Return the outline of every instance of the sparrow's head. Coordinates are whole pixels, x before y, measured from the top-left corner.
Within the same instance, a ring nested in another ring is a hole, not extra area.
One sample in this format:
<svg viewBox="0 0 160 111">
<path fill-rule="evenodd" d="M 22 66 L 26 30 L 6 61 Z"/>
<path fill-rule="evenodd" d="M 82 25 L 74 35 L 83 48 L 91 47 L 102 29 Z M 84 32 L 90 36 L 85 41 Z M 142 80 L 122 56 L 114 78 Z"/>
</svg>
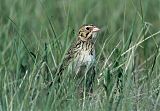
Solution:
<svg viewBox="0 0 160 111">
<path fill-rule="evenodd" d="M 98 31 L 99 31 L 101 30 L 97 27 L 91 24 L 92 25 L 83 25 L 79 30 L 78 36 L 82 41 L 86 41 L 95 39 Z"/>
</svg>

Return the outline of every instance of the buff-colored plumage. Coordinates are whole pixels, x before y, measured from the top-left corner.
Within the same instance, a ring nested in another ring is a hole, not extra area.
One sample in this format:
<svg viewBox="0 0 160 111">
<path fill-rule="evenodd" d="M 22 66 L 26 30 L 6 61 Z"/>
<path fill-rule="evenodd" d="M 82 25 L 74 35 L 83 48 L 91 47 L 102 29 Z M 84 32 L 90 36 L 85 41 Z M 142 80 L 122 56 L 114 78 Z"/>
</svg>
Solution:
<svg viewBox="0 0 160 111">
<path fill-rule="evenodd" d="M 80 72 L 81 68 L 81 66 L 86 66 L 86 67 L 91 65 L 93 65 L 91 64 L 95 62 L 95 47 L 96 37 L 97 33 L 100 29 L 93 25 L 83 25 L 79 30 L 77 39 L 76 40 L 69 49 L 66 54 L 62 65 L 61 65 L 58 75 L 59 73 L 59 77 L 63 72 L 63 71 L 70 63 L 74 62 L 75 76 Z M 82 73 L 81 75 L 83 75 Z"/>
</svg>

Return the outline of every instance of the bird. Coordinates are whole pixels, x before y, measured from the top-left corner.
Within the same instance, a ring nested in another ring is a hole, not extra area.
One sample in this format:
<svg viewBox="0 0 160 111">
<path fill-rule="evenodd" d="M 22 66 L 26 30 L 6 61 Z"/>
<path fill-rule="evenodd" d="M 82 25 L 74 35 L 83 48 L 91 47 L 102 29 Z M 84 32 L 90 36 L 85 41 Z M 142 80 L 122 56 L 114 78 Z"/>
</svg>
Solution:
<svg viewBox="0 0 160 111">
<path fill-rule="evenodd" d="M 73 43 L 67 51 L 65 55 L 62 63 L 58 71 L 58 80 L 60 83 L 61 74 L 62 76 L 63 72 L 69 64 L 73 63 L 74 64 L 73 68 L 75 75 L 74 73 L 74 78 L 82 78 L 86 75 L 87 80 L 86 80 L 85 84 L 86 90 L 86 92 L 91 93 L 93 92 L 93 84 L 95 76 L 95 68 L 94 64 L 96 60 L 95 57 L 95 47 L 97 38 L 97 34 L 100 30 L 101 29 L 92 24 L 88 24 L 90 25 L 82 25 L 79 29 L 76 40 Z M 85 72 L 87 70 L 89 71 L 86 74 Z M 81 85 L 79 86 L 83 86 L 85 85 Z M 85 79 L 81 79 L 83 80 Z M 82 90 L 82 88 L 80 89 Z M 80 91 L 82 92 L 84 91 Z"/>
</svg>

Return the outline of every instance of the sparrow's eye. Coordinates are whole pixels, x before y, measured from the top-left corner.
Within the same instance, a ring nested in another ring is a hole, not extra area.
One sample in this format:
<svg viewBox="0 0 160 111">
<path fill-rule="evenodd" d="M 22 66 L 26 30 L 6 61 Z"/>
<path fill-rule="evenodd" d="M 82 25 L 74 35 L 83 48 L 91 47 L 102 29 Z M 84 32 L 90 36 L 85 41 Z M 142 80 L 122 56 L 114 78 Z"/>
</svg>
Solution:
<svg viewBox="0 0 160 111">
<path fill-rule="evenodd" d="M 87 27 L 86 30 L 89 30 L 89 27 Z"/>
</svg>

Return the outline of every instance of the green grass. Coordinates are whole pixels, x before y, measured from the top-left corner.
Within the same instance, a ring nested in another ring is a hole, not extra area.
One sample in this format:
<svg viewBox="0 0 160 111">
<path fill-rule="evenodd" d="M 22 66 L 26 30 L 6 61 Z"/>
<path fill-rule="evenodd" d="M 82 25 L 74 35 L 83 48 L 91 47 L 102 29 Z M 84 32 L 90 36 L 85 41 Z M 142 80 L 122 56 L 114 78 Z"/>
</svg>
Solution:
<svg viewBox="0 0 160 111">
<path fill-rule="evenodd" d="M 86 0 L 0 0 L 0 111 L 16 111 L 20 110 L 25 111 L 63 111 L 61 110 L 68 111 L 84 110 L 91 111 L 134 111 L 160 111 L 160 56 L 159 50 L 160 40 L 160 1 L 158 0 Z M 98 37 L 96 47 L 96 72 L 97 70 L 96 80 L 94 86 L 94 98 L 90 99 L 86 97 L 85 101 L 81 101 L 76 97 L 75 84 L 75 80 L 68 77 L 72 74 L 70 68 L 66 69 L 63 80 L 59 86 L 55 81 L 56 77 L 55 70 L 61 63 L 65 53 L 77 35 L 77 31 L 80 26 L 87 23 L 88 24 L 92 23 L 100 27 L 101 31 Z M 122 81 L 122 90 L 118 97 L 114 93 L 114 91 L 118 76 Z M 54 81 L 54 85 L 50 88 L 47 87 L 47 80 Z"/>
</svg>

